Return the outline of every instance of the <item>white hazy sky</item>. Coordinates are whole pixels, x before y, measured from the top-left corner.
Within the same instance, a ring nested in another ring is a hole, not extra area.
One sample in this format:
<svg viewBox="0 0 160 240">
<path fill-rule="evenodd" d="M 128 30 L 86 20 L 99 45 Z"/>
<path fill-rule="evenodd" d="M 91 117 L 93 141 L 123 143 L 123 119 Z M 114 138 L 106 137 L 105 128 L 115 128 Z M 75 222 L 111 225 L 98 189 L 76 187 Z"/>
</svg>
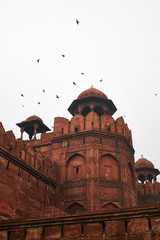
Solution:
<svg viewBox="0 0 160 240">
<path fill-rule="evenodd" d="M 154 163 L 156 168 L 160 168 L 160 143 L 159 139 L 160 129 L 160 8 L 160 0 L 13 0 L 0 0 L 0 99 L 0 119 L 6 131 L 12 130 L 16 137 L 20 137 L 20 130 L 16 124 L 35 114 L 39 116 L 50 129 L 53 125 L 54 117 L 58 116 L 72 118 L 67 109 L 75 98 L 83 91 L 93 86 L 102 91 L 113 101 L 118 110 L 112 117 L 116 118 L 126 115 L 125 120 L 132 132 L 136 160 L 142 155 Z M 76 19 L 80 20 L 78 26 L 76 23 Z M 56 93 L 61 99 L 56 99 Z M 98 81 L 103 78 L 102 84 Z M 65 59 L 60 55 L 65 54 Z M 20 97 L 23 92 L 24 98 Z M 73 85 L 74 80 L 77 85 Z M 46 90 L 44 94 L 42 88 Z M 35 61 L 39 58 L 40 62 Z"/>
</svg>

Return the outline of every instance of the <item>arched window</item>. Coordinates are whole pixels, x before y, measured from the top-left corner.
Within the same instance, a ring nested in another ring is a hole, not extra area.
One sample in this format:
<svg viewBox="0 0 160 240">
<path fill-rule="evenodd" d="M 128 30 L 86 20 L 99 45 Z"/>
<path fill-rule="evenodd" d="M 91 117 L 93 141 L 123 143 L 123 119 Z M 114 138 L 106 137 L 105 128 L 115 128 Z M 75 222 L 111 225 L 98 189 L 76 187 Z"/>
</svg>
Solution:
<svg viewBox="0 0 160 240">
<path fill-rule="evenodd" d="M 85 172 L 86 172 L 85 160 L 84 157 L 78 154 L 75 155 L 68 160 L 67 165 L 67 180 L 76 180 L 85 178 L 86 174 Z"/>
<path fill-rule="evenodd" d="M 79 131 L 78 127 L 75 127 L 75 132 L 78 132 Z"/>
<path fill-rule="evenodd" d="M 85 207 L 82 205 L 78 203 L 74 203 L 72 204 L 67 208 L 67 212 L 71 214 L 77 214 L 75 213 L 85 212 Z"/>
<path fill-rule="evenodd" d="M 143 185 L 145 181 L 145 175 L 143 174 L 139 174 L 138 177 L 138 179 Z"/>
<path fill-rule="evenodd" d="M 91 108 L 87 106 L 88 107 L 84 107 L 81 113 L 84 117 L 90 112 L 91 112 Z"/>
<path fill-rule="evenodd" d="M 94 108 L 94 110 L 99 116 L 100 117 L 104 114 L 104 110 L 101 108 L 103 107 L 97 106 Z"/>
<path fill-rule="evenodd" d="M 152 182 L 153 178 L 152 174 L 148 174 L 147 176 L 147 180 L 150 182 Z"/>
<path fill-rule="evenodd" d="M 110 126 L 107 127 L 107 132 L 110 132 L 111 130 Z"/>
</svg>

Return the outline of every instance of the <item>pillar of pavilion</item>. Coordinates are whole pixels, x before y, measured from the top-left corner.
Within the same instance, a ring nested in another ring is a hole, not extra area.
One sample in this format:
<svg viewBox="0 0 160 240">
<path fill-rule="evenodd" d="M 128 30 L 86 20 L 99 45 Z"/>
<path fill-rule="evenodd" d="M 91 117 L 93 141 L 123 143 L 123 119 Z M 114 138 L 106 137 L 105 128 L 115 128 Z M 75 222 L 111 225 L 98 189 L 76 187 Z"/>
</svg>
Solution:
<svg viewBox="0 0 160 240">
<path fill-rule="evenodd" d="M 44 133 L 48 131 L 50 131 L 50 129 L 43 123 L 42 119 L 35 115 L 29 117 L 25 120 L 20 123 L 15 124 L 20 127 L 21 131 L 21 139 L 23 139 L 23 133 L 26 132 L 29 136 L 30 141 L 33 137 L 33 140 L 36 140 L 36 134 L 39 133 Z"/>
</svg>

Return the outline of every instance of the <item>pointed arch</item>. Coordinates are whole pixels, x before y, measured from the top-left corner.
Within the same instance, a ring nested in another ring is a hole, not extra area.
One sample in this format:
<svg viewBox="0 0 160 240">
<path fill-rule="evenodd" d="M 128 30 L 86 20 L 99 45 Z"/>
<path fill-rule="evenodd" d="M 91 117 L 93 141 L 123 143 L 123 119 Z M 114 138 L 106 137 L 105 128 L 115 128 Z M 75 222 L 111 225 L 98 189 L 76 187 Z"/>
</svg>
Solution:
<svg viewBox="0 0 160 240">
<path fill-rule="evenodd" d="M 84 212 L 86 211 L 84 206 L 76 202 L 74 203 L 69 206 L 68 207 L 66 211 L 70 214 L 74 214 Z"/>
<path fill-rule="evenodd" d="M 115 132 L 115 120 L 113 119 L 114 118 L 108 115 L 102 115 L 101 118 L 101 127 L 102 131 L 109 132 L 110 131 L 111 132 Z"/>
<path fill-rule="evenodd" d="M 107 210 L 112 209 L 118 209 L 119 207 L 115 204 L 111 202 L 108 203 L 104 205 L 103 205 L 102 209 L 107 209 L 105 210 L 109 209 Z"/>
<path fill-rule="evenodd" d="M 84 179 L 86 175 L 86 162 L 84 156 L 83 156 L 79 154 L 77 154 L 73 155 L 67 162 L 66 167 L 67 174 L 66 172 L 67 180 L 80 179 Z"/>
<path fill-rule="evenodd" d="M 89 106 L 85 106 L 82 110 L 81 113 L 85 118 L 86 116 L 90 111 L 91 113 L 91 108 Z"/>
<path fill-rule="evenodd" d="M 100 178 L 110 181 L 118 181 L 120 179 L 119 164 L 116 158 L 109 154 L 105 154 L 107 155 L 102 156 L 100 160 L 100 168 L 99 170 Z"/>
<path fill-rule="evenodd" d="M 81 114 L 77 114 L 73 116 L 70 122 L 70 133 L 80 132 L 80 131 L 84 130 L 84 116 L 81 115 Z"/>
<path fill-rule="evenodd" d="M 104 111 L 102 107 L 100 106 L 95 106 L 94 111 L 95 112 L 97 113 L 100 118 L 104 113 Z"/>
<path fill-rule="evenodd" d="M 145 175 L 143 174 L 139 174 L 138 177 L 138 181 L 140 181 L 143 185 L 145 181 Z"/>
<path fill-rule="evenodd" d="M 153 176 L 150 172 L 147 176 L 147 180 L 152 183 L 153 179 Z"/>
</svg>

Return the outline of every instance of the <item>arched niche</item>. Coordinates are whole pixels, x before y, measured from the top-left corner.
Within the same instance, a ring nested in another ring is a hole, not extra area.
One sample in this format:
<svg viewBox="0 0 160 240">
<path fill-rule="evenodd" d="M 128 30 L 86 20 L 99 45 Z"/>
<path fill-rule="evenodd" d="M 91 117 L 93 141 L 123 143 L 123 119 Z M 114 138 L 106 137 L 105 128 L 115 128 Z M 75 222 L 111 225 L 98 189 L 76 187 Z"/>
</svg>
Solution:
<svg viewBox="0 0 160 240">
<path fill-rule="evenodd" d="M 111 202 L 106 204 L 101 208 L 106 210 L 109 209 L 107 210 L 112 209 L 118 209 L 118 206 L 113 203 L 111 203 Z"/>
<path fill-rule="evenodd" d="M 145 175 L 143 174 L 139 174 L 138 177 L 138 181 L 140 181 L 143 185 L 145 181 Z"/>
<path fill-rule="evenodd" d="M 151 182 L 152 184 L 153 179 L 153 175 L 149 173 L 147 176 L 147 181 Z"/>
<path fill-rule="evenodd" d="M 128 163 L 128 184 L 133 188 L 135 188 L 135 184 L 134 173 L 132 167 L 130 163 Z"/>
<path fill-rule="evenodd" d="M 102 156 L 100 160 L 100 178 L 110 181 L 119 181 L 120 177 L 119 168 L 119 164 L 116 158 L 115 159 L 112 155 L 108 154 L 103 156 Z"/>
<path fill-rule="evenodd" d="M 84 116 L 81 115 L 81 114 L 77 114 L 73 116 L 70 122 L 70 133 L 80 132 L 80 131 L 84 130 Z"/>
<path fill-rule="evenodd" d="M 77 154 L 73 156 L 68 160 L 66 168 L 67 172 L 67 180 L 73 180 L 84 179 L 86 176 L 86 169 L 85 158 L 81 155 Z"/>
<path fill-rule="evenodd" d="M 66 211 L 70 214 L 74 214 L 78 213 L 85 212 L 85 207 L 82 205 L 76 202 L 74 203 L 69 206 L 68 207 Z"/>
<path fill-rule="evenodd" d="M 86 116 L 90 111 L 91 113 L 91 108 L 89 106 L 85 106 L 82 110 L 81 113 L 85 118 Z"/>
<path fill-rule="evenodd" d="M 111 116 L 107 115 L 102 115 L 100 119 L 101 119 L 101 130 L 107 132 L 115 132 L 115 121 Z"/>
<path fill-rule="evenodd" d="M 104 113 L 104 111 L 102 107 L 100 106 L 95 106 L 94 111 L 94 113 L 95 111 L 100 118 Z"/>
</svg>

